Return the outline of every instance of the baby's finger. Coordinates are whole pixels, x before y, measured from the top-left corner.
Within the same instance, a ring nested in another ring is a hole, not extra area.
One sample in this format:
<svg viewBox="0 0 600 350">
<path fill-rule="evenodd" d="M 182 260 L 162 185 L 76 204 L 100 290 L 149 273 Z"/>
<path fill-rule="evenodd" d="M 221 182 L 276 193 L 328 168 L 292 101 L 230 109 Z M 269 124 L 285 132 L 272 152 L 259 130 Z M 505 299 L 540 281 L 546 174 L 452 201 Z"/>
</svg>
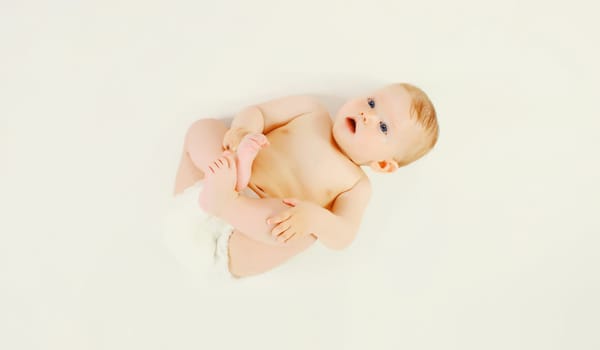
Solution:
<svg viewBox="0 0 600 350">
<path fill-rule="evenodd" d="M 285 221 L 284 221 L 273 228 L 271 232 L 273 236 L 278 236 L 280 235 L 290 228 L 290 226 L 289 222 Z"/>
<path fill-rule="evenodd" d="M 285 220 L 289 219 L 292 213 L 290 210 L 288 210 L 275 216 L 271 217 L 267 219 L 267 224 L 277 224 Z"/>
<path fill-rule="evenodd" d="M 232 148 L 234 143 L 231 134 L 229 134 L 225 136 L 223 140 L 223 144 L 225 148 Z"/>
<path fill-rule="evenodd" d="M 294 237 L 297 233 L 291 230 L 288 230 L 283 234 L 279 236 L 279 240 L 286 243 Z"/>
</svg>

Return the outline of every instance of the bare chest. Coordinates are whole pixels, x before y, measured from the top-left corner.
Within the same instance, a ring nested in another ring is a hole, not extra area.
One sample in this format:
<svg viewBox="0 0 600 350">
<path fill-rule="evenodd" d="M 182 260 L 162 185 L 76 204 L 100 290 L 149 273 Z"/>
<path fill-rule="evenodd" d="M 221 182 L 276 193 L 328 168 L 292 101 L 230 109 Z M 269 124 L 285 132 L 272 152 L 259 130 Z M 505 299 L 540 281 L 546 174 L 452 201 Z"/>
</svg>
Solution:
<svg viewBox="0 0 600 350">
<path fill-rule="evenodd" d="M 351 162 L 334 147 L 331 137 L 331 121 L 328 116 L 314 115 L 309 114 L 295 119 L 283 127 L 277 128 L 266 135 L 271 145 L 260 151 L 254 162 L 253 167 L 250 187 L 271 197 L 292 197 L 313 202 L 325 207 L 329 207 L 332 201 L 342 192 L 346 191 L 354 185 L 360 176 L 361 169 Z"/>
</svg>

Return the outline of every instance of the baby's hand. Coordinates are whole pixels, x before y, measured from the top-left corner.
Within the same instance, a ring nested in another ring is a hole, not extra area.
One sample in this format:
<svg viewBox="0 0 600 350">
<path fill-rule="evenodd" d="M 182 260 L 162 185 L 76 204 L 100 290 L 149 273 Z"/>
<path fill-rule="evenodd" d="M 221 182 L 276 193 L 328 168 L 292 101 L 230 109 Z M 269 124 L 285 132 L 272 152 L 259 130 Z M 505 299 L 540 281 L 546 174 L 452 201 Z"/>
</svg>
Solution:
<svg viewBox="0 0 600 350">
<path fill-rule="evenodd" d="M 235 152 L 242 139 L 248 134 L 252 131 L 239 127 L 234 128 L 230 128 L 224 135 L 222 147 L 226 150 L 230 150 L 233 152 Z"/>
<path fill-rule="evenodd" d="M 315 223 L 317 219 L 321 208 L 315 204 L 310 202 L 300 201 L 296 199 L 284 199 L 283 202 L 292 207 L 274 216 L 267 219 L 267 223 L 276 225 L 271 232 L 274 238 L 281 243 L 286 243 L 293 239 L 297 239 L 314 233 Z"/>
</svg>

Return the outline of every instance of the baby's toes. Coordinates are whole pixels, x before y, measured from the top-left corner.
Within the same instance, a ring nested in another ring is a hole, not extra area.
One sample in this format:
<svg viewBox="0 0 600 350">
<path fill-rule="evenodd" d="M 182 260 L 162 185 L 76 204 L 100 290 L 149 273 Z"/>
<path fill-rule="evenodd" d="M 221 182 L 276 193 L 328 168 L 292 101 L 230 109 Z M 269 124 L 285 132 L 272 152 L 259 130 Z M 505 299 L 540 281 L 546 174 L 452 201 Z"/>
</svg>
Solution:
<svg viewBox="0 0 600 350">
<path fill-rule="evenodd" d="M 225 167 L 229 169 L 234 168 L 235 168 L 235 161 L 232 154 L 230 153 L 228 153 L 223 156 L 223 159 L 225 163 Z"/>
<path fill-rule="evenodd" d="M 257 133 L 253 134 L 250 134 L 246 136 L 246 140 L 253 144 L 255 144 L 259 146 L 259 148 L 267 144 L 268 142 L 266 138 L 263 134 Z"/>
<path fill-rule="evenodd" d="M 261 147 L 268 145 L 268 140 L 264 134 L 255 134 L 254 136 L 253 134 L 253 139 L 255 142 L 257 144 Z"/>
<path fill-rule="evenodd" d="M 222 159 L 217 159 L 211 164 L 210 164 L 209 168 L 212 173 L 215 174 L 220 171 L 223 166 L 221 160 Z"/>
</svg>

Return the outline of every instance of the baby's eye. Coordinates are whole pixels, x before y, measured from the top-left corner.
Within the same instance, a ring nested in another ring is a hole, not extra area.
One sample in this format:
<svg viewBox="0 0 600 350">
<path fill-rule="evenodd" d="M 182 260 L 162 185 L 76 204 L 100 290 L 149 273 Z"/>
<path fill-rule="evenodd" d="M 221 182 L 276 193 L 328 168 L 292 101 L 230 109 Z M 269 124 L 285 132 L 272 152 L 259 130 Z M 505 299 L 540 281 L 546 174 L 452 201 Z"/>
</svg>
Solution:
<svg viewBox="0 0 600 350">
<path fill-rule="evenodd" d="M 375 108 L 375 102 L 372 98 L 368 98 L 368 104 L 371 108 Z"/>
<path fill-rule="evenodd" d="M 380 120 L 379 127 L 381 131 L 382 132 L 387 135 L 388 129 L 387 124 L 385 122 L 381 122 Z"/>
</svg>

